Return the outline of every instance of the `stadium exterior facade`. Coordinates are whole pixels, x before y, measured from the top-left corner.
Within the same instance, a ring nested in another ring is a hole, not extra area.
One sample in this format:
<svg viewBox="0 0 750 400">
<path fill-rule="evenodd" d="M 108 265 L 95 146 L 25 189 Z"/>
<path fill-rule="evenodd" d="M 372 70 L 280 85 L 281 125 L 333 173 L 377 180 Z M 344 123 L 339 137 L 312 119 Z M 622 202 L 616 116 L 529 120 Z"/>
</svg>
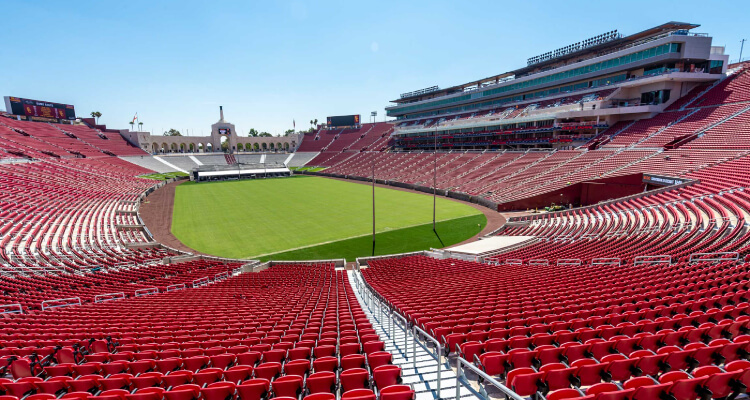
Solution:
<svg viewBox="0 0 750 400">
<path fill-rule="evenodd" d="M 149 153 L 155 154 L 172 153 L 207 153 L 221 151 L 222 140 L 228 140 L 228 149 L 230 153 L 249 151 L 281 151 L 290 152 L 296 150 L 301 140 L 301 134 L 293 134 L 281 137 L 243 137 L 238 135 L 234 124 L 227 122 L 224 118 L 223 109 L 220 109 L 220 120 L 211 126 L 211 136 L 200 137 L 188 136 L 158 136 L 145 132 L 136 132 L 128 131 L 122 132 L 123 137 L 131 143 Z"/>
<path fill-rule="evenodd" d="M 529 60 L 528 66 L 502 74 L 445 89 L 434 87 L 401 95 L 387 110 L 387 114 L 399 121 L 394 134 L 396 149 L 428 149 L 435 146 L 434 139 L 438 135 L 437 146 L 446 149 L 495 149 L 564 148 L 582 144 L 618 121 L 652 117 L 698 86 L 721 79 L 726 72 L 728 59 L 723 47 L 713 46 L 710 35 L 690 32 L 699 25 L 677 22 L 671 22 L 628 36 L 622 36 L 614 31 Z"/>
</svg>

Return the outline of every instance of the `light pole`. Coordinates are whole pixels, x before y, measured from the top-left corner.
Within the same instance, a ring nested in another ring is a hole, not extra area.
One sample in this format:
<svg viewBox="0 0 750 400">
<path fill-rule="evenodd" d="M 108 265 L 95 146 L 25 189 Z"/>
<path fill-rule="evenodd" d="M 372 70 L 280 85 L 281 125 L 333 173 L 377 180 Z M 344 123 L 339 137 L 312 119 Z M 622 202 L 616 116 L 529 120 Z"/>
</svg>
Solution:
<svg viewBox="0 0 750 400">
<path fill-rule="evenodd" d="M 739 42 L 741 42 L 741 48 L 739 56 L 739 61 L 737 62 L 742 62 L 742 55 L 744 47 L 744 43 L 746 40 L 747 39 L 743 39 Z"/>
<path fill-rule="evenodd" d="M 436 187 L 437 165 L 437 139 L 438 133 L 439 119 L 435 126 L 434 141 L 434 162 L 433 185 L 433 230 L 436 234 Z"/>
<path fill-rule="evenodd" d="M 376 153 L 372 152 L 370 153 L 373 154 L 372 165 L 372 213 L 373 211 L 372 218 L 372 227 L 373 225 L 372 234 L 372 256 L 375 256 L 375 237 L 376 233 L 375 216 L 375 157 Z"/>
</svg>

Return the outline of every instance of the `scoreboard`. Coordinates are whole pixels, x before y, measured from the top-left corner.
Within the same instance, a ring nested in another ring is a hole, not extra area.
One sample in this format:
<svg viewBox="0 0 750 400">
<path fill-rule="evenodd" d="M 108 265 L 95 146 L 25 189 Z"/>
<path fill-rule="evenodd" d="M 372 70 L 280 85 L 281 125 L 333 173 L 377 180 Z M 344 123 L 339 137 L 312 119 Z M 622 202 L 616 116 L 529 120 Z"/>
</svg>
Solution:
<svg viewBox="0 0 750 400">
<path fill-rule="evenodd" d="M 331 116 L 327 117 L 327 125 L 330 127 L 340 127 L 360 125 L 361 121 L 360 115 L 347 115 L 345 116 Z"/>
<path fill-rule="evenodd" d="M 73 120 L 76 118 L 74 106 L 70 105 L 21 98 L 9 96 L 4 96 L 5 101 L 6 111 L 11 114 L 16 115 L 30 117 L 39 117 L 57 119 Z"/>
<path fill-rule="evenodd" d="M 227 128 L 219 128 L 218 131 L 219 134 L 222 135 L 230 135 L 231 133 L 231 129 Z"/>
</svg>

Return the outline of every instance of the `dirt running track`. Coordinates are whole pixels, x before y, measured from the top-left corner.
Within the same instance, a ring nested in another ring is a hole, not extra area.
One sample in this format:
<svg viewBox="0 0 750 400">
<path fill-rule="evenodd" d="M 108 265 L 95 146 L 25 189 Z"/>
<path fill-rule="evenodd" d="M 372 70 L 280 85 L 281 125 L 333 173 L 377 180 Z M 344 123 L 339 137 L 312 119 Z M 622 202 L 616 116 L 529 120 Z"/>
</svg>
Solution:
<svg viewBox="0 0 750 400">
<path fill-rule="evenodd" d="M 170 247 L 195 254 L 205 254 L 188 247 L 181 242 L 172 234 L 171 229 L 172 216 L 174 204 L 175 187 L 188 180 L 181 180 L 166 185 L 150 194 L 144 201 L 139 210 L 141 218 L 152 234 L 156 241 Z M 462 244 L 474 241 L 479 237 L 487 234 L 503 226 L 506 222 L 506 218 L 501 214 L 480 205 L 451 198 L 447 199 L 468 205 L 482 212 L 487 217 L 487 223 L 484 229 L 478 234 L 457 244 Z M 430 195 L 422 192 L 380 184 L 375 184 L 378 187 L 426 195 Z M 371 183 L 335 178 L 326 178 L 366 185 L 371 185 Z"/>
<path fill-rule="evenodd" d="M 186 246 L 175 237 L 171 232 L 172 212 L 173 214 L 175 190 L 176 186 L 189 180 L 182 180 L 170 183 L 158 189 L 145 198 L 144 202 L 141 204 L 139 212 L 142 220 L 154 237 L 156 241 L 170 247 L 195 254 L 204 254 Z"/>
</svg>

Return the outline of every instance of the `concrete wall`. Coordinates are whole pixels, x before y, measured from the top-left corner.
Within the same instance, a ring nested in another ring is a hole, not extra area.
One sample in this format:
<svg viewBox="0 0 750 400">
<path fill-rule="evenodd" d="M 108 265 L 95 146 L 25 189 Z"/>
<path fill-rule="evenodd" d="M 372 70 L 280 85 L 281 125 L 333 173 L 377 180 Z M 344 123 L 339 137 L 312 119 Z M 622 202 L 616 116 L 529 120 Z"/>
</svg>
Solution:
<svg viewBox="0 0 750 400">
<path fill-rule="evenodd" d="M 642 183 L 642 174 L 629 175 L 576 183 L 561 189 L 524 199 L 498 205 L 497 211 L 507 211 L 533 209 L 540 209 L 554 204 L 567 206 L 571 204 L 575 207 L 588 206 L 604 201 L 624 197 L 643 192 L 646 184 Z"/>
</svg>

